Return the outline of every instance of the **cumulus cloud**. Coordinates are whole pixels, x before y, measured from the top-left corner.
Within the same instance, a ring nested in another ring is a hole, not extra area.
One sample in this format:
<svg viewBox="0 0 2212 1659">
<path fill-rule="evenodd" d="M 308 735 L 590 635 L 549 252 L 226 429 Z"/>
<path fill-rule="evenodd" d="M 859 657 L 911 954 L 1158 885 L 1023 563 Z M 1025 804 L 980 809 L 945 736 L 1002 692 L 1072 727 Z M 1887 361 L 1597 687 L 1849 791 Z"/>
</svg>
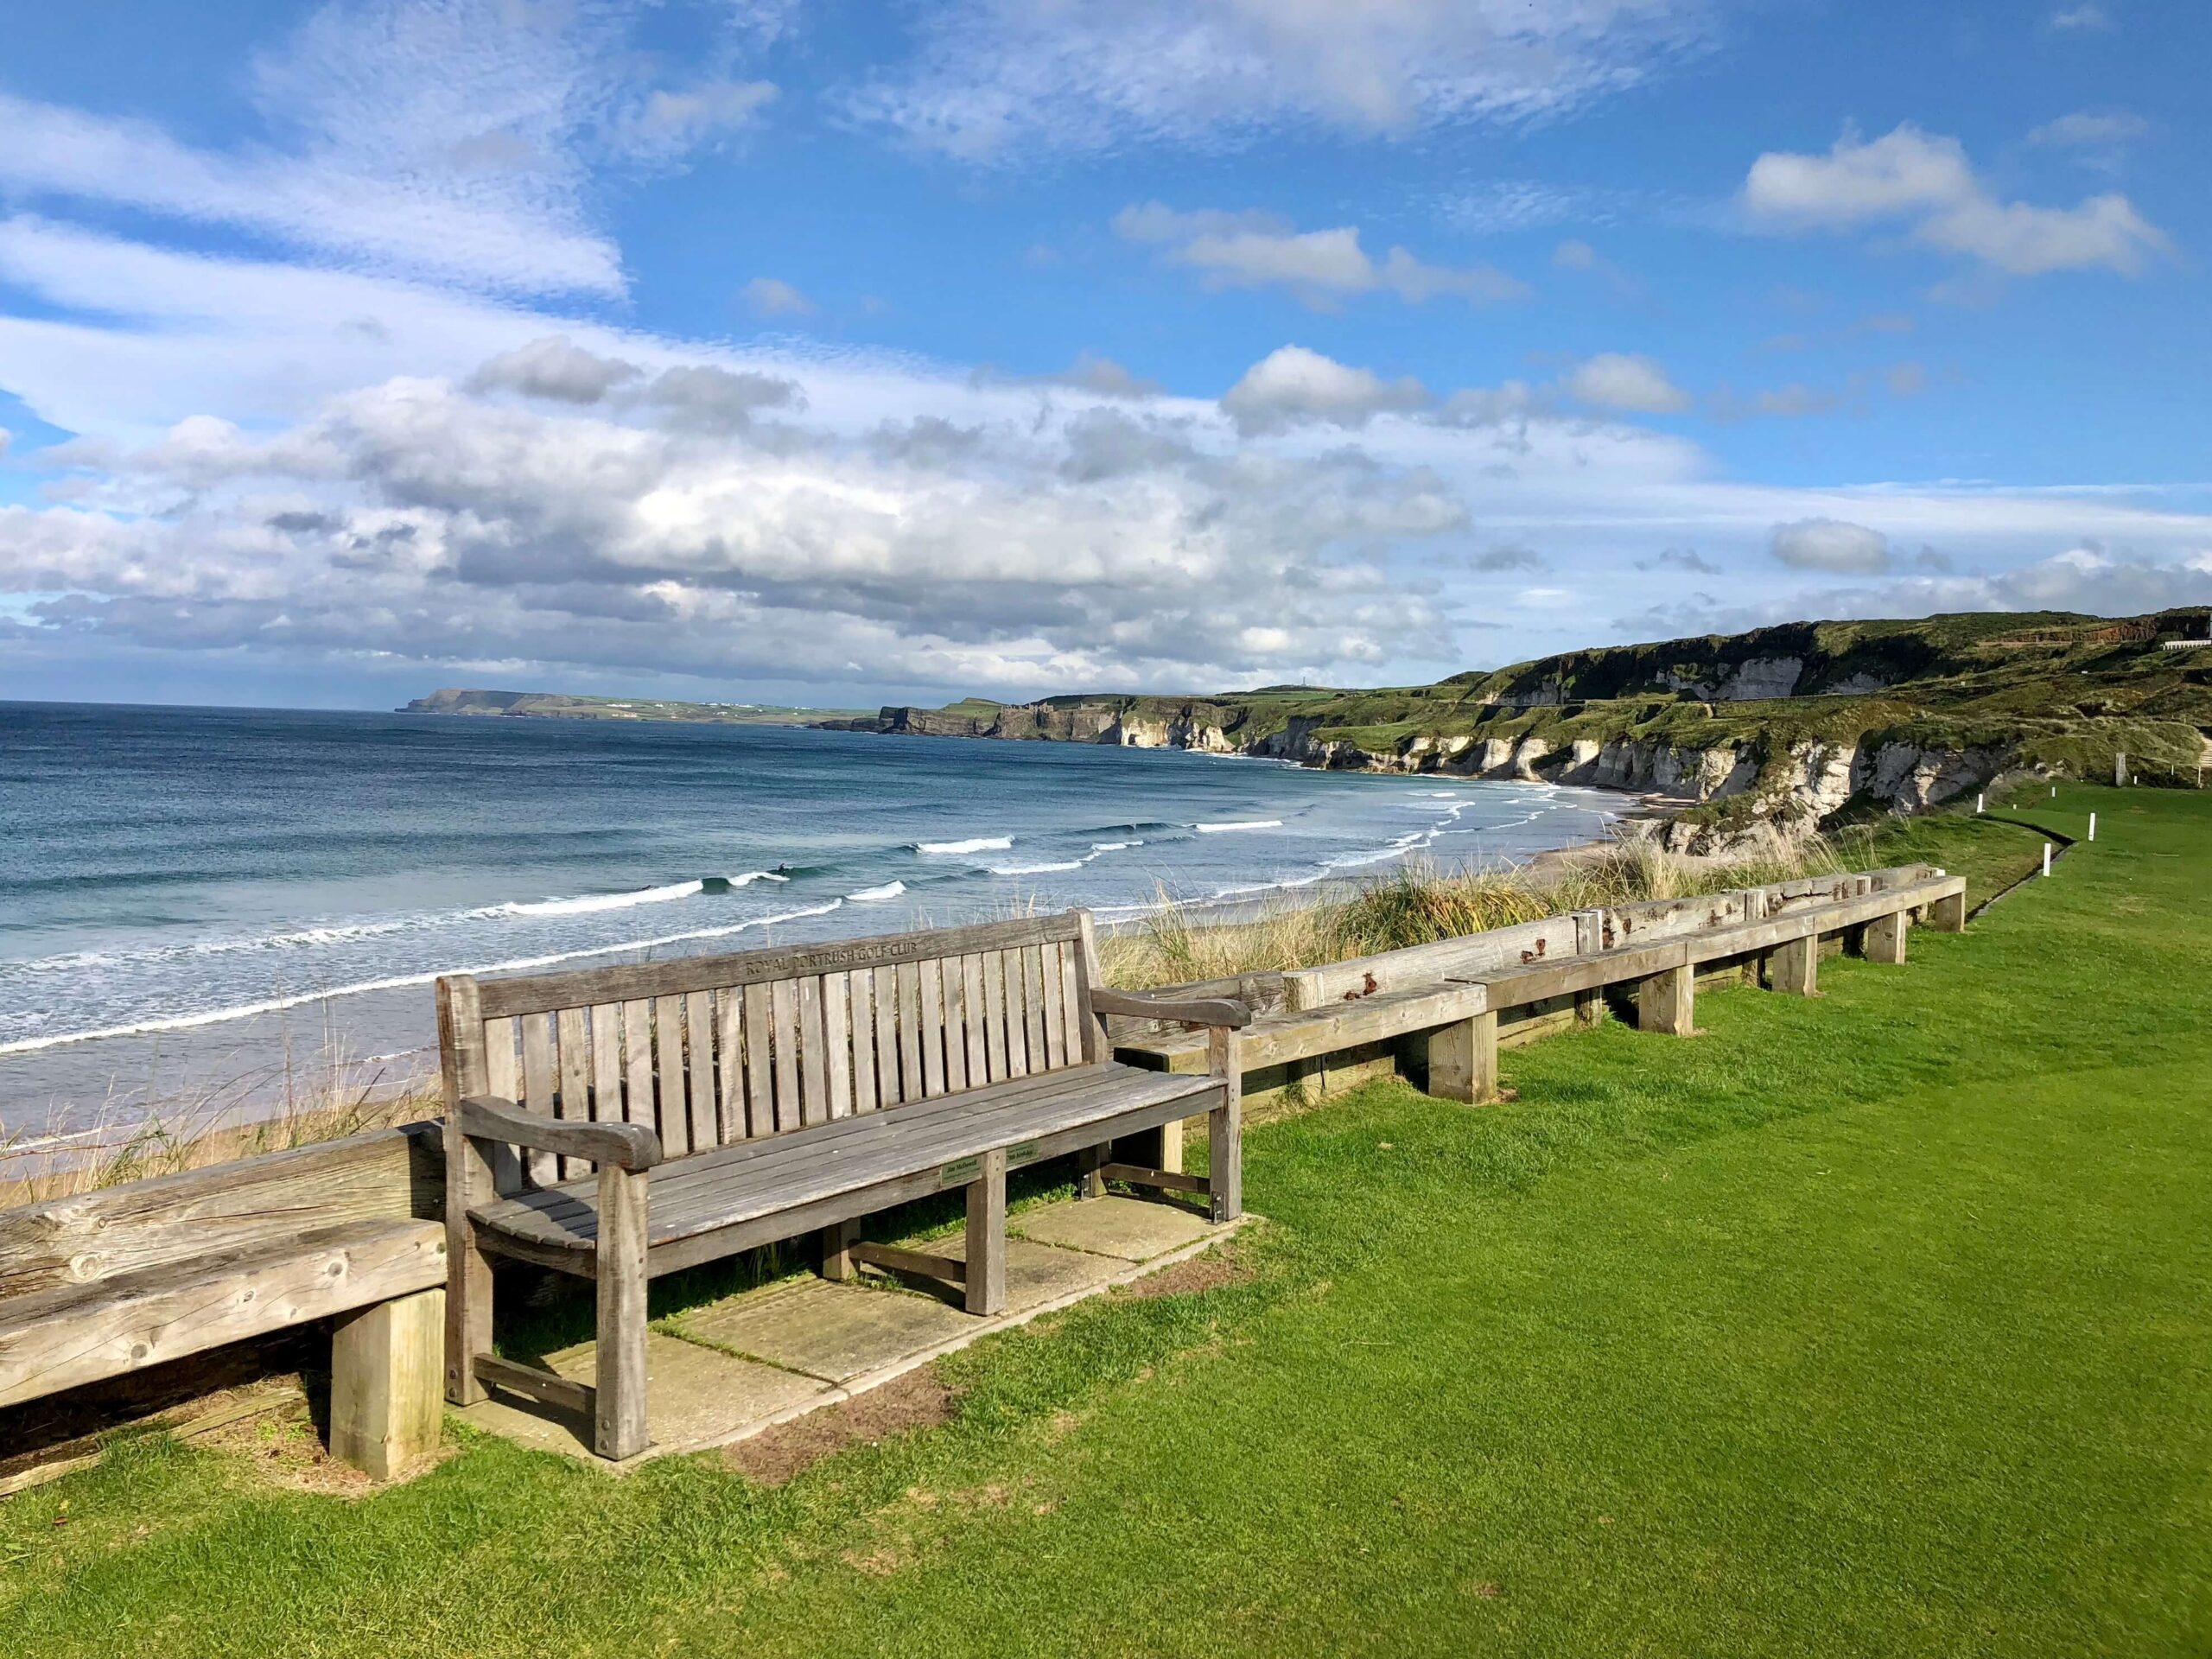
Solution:
<svg viewBox="0 0 2212 1659">
<path fill-rule="evenodd" d="M 1344 5 L 1338 0 L 950 0 L 925 12 L 916 60 L 867 84 L 849 100 L 861 119 L 889 125 L 919 143 L 966 158 L 1013 164 L 1039 153 L 1110 150 L 1133 142 L 1244 146 L 1281 129 L 1321 127 L 1365 134 L 1406 134 L 1425 128 L 1479 121 L 1519 124 L 1565 114 L 1658 76 L 1712 41 L 1717 23 L 1706 0 L 1631 0 L 1630 3 L 1548 0 L 1506 6 L 1455 0 L 1393 0 L 1388 4 Z"/>
<path fill-rule="evenodd" d="M 1795 569 L 1877 574 L 1890 568 L 1888 540 L 1882 533 L 1857 524 L 1829 518 L 1809 518 L 1775 526 L 1770 539 L 1770 550 L 1775 560 Z"/>
<path fill-rule="evenodd" d="M 1564 379 L 1566 391 L 1580 401 L 1605 409 L 1643 413 L 1676 412 L 1688 406 L 1688 396 L 1671 382 L 1662 367 L 1652 358 L 1638 354 L 1612 353 L 1599 354 L 1577 365 Z"/>
<path fill-rule="evenodd" d="M 599 355 L 574 345 L 568 336 L 557 334 L 537 340 L 487 359 L 475 372 L 469 384 L 476 390 L 507 390 L 529 397 L 582 405 L 599 403 L 617 387 L 637 378 L 642 372 L 636 364 Z"/>
<path fill-rule="evenodd" d="M 706 80 L 682 89 L 656 89 L 649 93 L 621 130 L 620 143 L 633 154 L 655 157 L 679 154 L 717 141 L 753 126 L 779 92 L 774 84 L 763 80 Z"/>
<path fill-rule="evenodd" d="M 755 315 L 763 318 L 811 315 L 817 308 L 813 300 L 792 284 L 773 277 L 756 276 L 747 283 L 740 290 L 740 297 Z"/>
<path fill-rule="evenodd" d="M 1387 382 L 1370 370 L 1344 365 L 1310 349 L 1293 345 L 1282 346 L 1250 368 L 1221 398 L 1222 408 L 1246 434 L 1275 430 L 1299 422 L 1319 422 L 1340 426 L 1359 426 L 1381 412 L 1419 410 L 1433 401 L 1425 387 L 1410 377 Z"/>
<path fill-rule="evenodd" d="M 1772 151 L 1757 158 L 1742 191 L 1745 210 L 1753 224 L 1770 230 L 1853 229 L 1883 222 L 1910 221 L 1912 238 L 1927 245 L 1971 257 L 2009 276 L 2029 276 L 2064 270 L 2105 269 L 2133 275 L 2149 256 L 2168 248 L 2167 238 L 2118 193 L 2093 196 L 2068 209 L 1999 200 L 1977 176 L 1957 139 L 1929 134 L 1908 122 L 1869 142 L 1847 130 L 1825 156 Z"/>
<path fill-rule="evenodd" d="M 1393 246 L 1379 263 L 1363 248 L 1359 230 L 1348 226 L 1300 232 L 1271 214 L 1204 210 L 1180 213 L 1156 201 L 1126 207 L 1115 219 L 1116 232 L 1126 240 L 1165 246 L 1170 262 L 1195 269 L 1210 289 L 1286 286 L 1309 305 L 1323 308 L 1351 296 L 1385 291 L 1414 304 L 1447 296 L 1480 305 L 1524 296 L 1527 286 L 1489 265 L 1455 267 L 1426 264 L 1403 247 Z"/>
</svg>

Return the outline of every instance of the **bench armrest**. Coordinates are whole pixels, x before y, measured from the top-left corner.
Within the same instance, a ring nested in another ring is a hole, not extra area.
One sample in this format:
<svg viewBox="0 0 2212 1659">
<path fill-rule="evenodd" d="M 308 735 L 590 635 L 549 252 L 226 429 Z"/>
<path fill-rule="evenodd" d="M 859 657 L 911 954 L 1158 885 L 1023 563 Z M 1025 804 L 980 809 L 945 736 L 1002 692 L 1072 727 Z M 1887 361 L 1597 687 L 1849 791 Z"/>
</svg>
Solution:
<svg viewBox="0 0 2212 1659">
<path fill-rule="evenodd" d="M 1244 1003 L 1228 998 L 1187 999 L 1160 993 L 1130 992 L 1095 986 L 1090 989 L 1093 1013 L 1181 1021 L 1188 1024 L 1236 1029 L 1250 1025 L 1254 1015 Z"/>
<path fill-rule="evenodd" d="M 656 1132 L 644 1124 L 606 1122 L 597 1123 L 555 1119 L 520 1109 L 513 1103 L 488 1096 L 463 1098 L 457 1107 L 458 1123 L 464 1135 L 505 1142 L 633 1172 L 649 1169 L 662 1160 L 662 1147 Z"/>
</svg>

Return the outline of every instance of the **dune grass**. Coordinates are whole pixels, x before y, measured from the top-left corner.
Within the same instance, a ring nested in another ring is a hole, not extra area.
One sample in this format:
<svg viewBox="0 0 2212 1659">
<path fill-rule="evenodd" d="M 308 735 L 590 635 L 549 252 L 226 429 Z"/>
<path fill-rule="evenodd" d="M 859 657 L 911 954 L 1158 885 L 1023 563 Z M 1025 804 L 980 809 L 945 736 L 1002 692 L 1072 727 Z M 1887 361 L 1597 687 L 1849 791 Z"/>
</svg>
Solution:
<svg viewBox="0 0 2212 1659">
<path fill-rule="evenodd" d="M 2201 1049 L 2212 1023 L 2212 796 L 2070 788 L 2019 813 L 2070 834 L 2098 809 L 2101 836 L 1957 937 L 1915 933 L 1906 968 L 1831 961 L 1812 1002 L 1740 989 L 1701 998 L 1698 1039 L 1649 1037 L 1610 1023 L 1509 1055 L 1516 1104 L 1471 1110 L 1382 1083 L 1249 1134 L 1247 1277 L 1196 1295 L 1098 1300 L 945 1362 L 959 1403 L 949 1425 L 836 1457 L 778 1490 L 758 1488 L 709 1458 L 669 1459 L 620 1481 L 475 1437 L 417 1482 L 355 1501 L 272 1490 L 246 1458 L 147 1438 L 117 1446 L 99 1468 L 0 1503 L 0 1652 L 62 1654 L 2202 1654 L 2212 1639 L 2212 1094 Z M 1960 819 L 1927 834 L 2017 866 L 2033 833 Z"/>
</svg>

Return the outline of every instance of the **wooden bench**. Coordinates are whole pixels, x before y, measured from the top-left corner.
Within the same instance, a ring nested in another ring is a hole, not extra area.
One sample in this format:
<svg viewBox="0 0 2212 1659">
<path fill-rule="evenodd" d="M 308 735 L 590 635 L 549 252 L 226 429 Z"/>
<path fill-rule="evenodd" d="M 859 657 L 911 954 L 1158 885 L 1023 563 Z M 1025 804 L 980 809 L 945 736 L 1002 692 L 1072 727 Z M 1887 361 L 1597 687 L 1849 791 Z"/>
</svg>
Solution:
<svg viewBox="0 0 2212 1659">
<path fill-rule="evenodd" d="M 1904 916 L 1923 908 L 1935 925 L 1955 931 L 1964 928 L 1963 880 L 1922 865 L 1786 881 L 1720 893 L 1588 910 L 1271 976 L 1281 989 L 1255 988 L 1259 1012 L 1240 1046 L 1249 1070 L 1306 1062 L 1394 1041 L 1416 1051 L 1412 1068 L 1436 1096 L 1473 1103 L 1494 1097 L 1502 1016 L 1552 1003 L 1572 1008 L 1545 1019 L 1593 1020 L 1607 988 L 1631 986 L 1639 1028 L 1688 1034 L 1693 1027 L 1694 976 L 1704 964 L 1733 957 L 1764 964 L 1775 988 L 1811 993 L 1820 934 L 1846 931 L 1876 960 L 1903 961 Z M 1202 1059 L 1197 1039 L 1158 1025 L 1116 1033 L 1116 1052 L 1134 1062 L 1172 1071 L 1194 1068 Z"/>
<path fill-rule="evenodd" d="M 618 1460 L 646 1449 L 645 1289 L 649 1278 L 783 1239 L 819 1232 L 825 1274 L 841 1279 L 862 1262 L 959 1285 L 970 1313 L 995 1315 L 1005 1302 L 1005 1179 L 1009 1170 L 1066 1154 L 1078 1154 L 1081 1195 L 1096 1196 L 1107 1178 L 1204 1194 L 1217 1221 L 1241 1214 L 1238 1032 L 1250 1015 L 1234 1001 L 1122 994 L 1100 985 L 1090 915 L 1072 912 L 982 925 L 524 978 L 442 978 L 436 993 L 449 1113 L 448 1212 L 453 1262 L 446 1350 L 446 1397 L 466 1405 L 496 1386 L 590 1417 L 596 1451 Z M 493 1352 L 491 1261 L 502 1255 L 596 1280 L 599 1339 L 594 1384 L 583 1385 Z M 964 1190 L 968 1215 L 965 1260 L 872 1246 L 855 1236 L 864 1217 L 953 1188 Z M 1107 1014 L 1173 1019 L 1207 1027 L 1211 1062 L 1205 1076 L 1152 1073 L 1113 1060 L 1100 1022 Z M 1111 1158 L 1110 1144 L 1203 1113 L 1211 1120 L 1207 1175 Z"/>
<path fill-rule="evenodd" d="M 0 1212 L 0 1407 L 11 1406 L 312 1321 L 334 1319 L 330 1451 L 383 1479 L 437 1444 L 442 1408 L 439 1384 L 447 1233 L 434 1214 L 440 1201 L 437 1145 L 428 1126 L 414 1126 L 253 1158 Z"/>
</svg>

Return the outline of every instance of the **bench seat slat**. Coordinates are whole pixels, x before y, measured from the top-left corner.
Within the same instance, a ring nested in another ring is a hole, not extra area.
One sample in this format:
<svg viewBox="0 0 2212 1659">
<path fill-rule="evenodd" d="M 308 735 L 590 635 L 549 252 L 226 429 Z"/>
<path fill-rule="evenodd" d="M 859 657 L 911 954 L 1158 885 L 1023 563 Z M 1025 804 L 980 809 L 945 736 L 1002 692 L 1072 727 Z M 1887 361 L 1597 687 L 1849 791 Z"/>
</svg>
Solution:
<svg viewBox="0 0 2212 1659">
<path fill-rule="evenodd" d="M 868 1135 L 835 1134 L 855 1120 L 775 1137 L 766 1142 L 662 1166 L 654 1171 L 648 1241 L 656 1246 L 938 1167 L 976 1154 L 1149 1107 L 1189 1102 L 1188 1115 L 1196 1115 L 1220 1087 L 1211 1079 L 1152 1072 L 1109 1064 L 1040 1077 L 1022 1096 L 981 1100 L 982 1090 L 902 1108 L 896 1133 L 879 1116 Z M 542 1248 L 587 1252 L 597 1236 L 593 1185 L 575 1183 L 509 1199 L 471 1212 L 480 1227 Z M 728 1152 L 749 1153 L 747 1159 L 730 1160 Z"/>
</svg>

